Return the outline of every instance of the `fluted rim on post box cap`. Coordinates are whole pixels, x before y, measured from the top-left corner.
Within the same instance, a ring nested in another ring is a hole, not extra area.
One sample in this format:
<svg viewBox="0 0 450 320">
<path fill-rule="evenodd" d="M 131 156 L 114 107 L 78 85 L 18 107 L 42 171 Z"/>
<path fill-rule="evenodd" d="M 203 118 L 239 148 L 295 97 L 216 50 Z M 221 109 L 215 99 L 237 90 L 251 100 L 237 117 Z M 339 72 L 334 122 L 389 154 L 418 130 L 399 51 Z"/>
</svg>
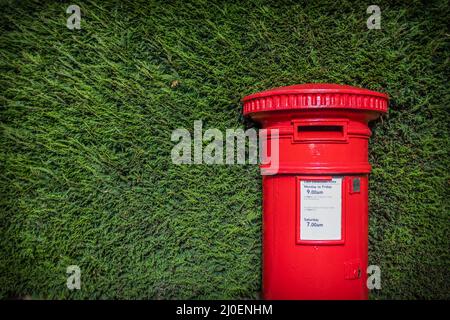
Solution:
<svg viewBox="0 0 450 320">
<path fill-rule="evenodd" d="M 261 112 L 297 110 L 339 109 L 364 110 L 386 113 L 388 108 L 388 96 L 382 93 L 373 91 L 366 89 L 345 85 L 322 83 L 312 83 L 310 84 L 303 84 L 280 87 L 264 91 L 249 95 L 243 98 L 243 111 L 244 115 L 248 115 Z"/>
</svg>

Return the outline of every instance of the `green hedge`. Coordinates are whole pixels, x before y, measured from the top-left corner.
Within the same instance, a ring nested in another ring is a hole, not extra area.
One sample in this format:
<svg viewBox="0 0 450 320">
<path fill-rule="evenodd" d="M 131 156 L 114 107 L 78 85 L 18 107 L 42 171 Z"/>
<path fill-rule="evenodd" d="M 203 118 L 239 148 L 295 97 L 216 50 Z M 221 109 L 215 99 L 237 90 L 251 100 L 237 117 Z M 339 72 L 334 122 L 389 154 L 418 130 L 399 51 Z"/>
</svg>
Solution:
<svg viewBox="0 0 450 320">
<path fill-rule="evenodd" d="M 391 100 L 389 115 L 373 125 L 374 135 L 370 142 L 370 160 L 373 166 L 370 184 L 370 263 L 382 267 L 382 289 L 371 294 L 371 298 L 450 298 L 449 216 L 449 57 L 448 26 L 449 8 L 446 1 L 378 2 L 382 12 L 381 30 L 367 30 L 367 2 L 340 2 L 206 1 L 77 1 L 66 2 L 2 1 L 0 40 L 1 169 L 0 200 L 0 298 L 196 298 L 258 298 L 261 286 L 261 180 L 257 166 L 175 166 L 170 159 L 172 129 L 181 127 L 192 129 L 194 120 L 203 119 L 204 128 L 245 128 L 239 99 L 248 94 L 271 87 L 308 82 L 331 82 L 358 86 L 389 93 Z M 73 264 L 81 267 L 82 290 L 70 291 L 66 288 L 66 267 Z M 68 30 L 66 9 L 72 2 L 81 6 L 81 30 Z"/>
</svg>

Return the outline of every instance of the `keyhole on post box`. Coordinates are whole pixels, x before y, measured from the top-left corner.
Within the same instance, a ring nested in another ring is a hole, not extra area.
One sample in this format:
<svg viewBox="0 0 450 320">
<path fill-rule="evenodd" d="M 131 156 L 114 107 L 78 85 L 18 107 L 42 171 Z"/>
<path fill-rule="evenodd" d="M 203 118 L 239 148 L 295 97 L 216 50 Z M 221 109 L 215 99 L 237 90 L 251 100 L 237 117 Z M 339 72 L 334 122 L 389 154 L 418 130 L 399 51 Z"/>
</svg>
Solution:
<svg viewBox="0 0 450 320">
<path fill-rule="evenodd" d="M 361 277 L 362 273 L 359 260 L 353 260 L 345 263 L 345 279 L 351 280 L 355 279 L 359 279 Z"/>
</svg>

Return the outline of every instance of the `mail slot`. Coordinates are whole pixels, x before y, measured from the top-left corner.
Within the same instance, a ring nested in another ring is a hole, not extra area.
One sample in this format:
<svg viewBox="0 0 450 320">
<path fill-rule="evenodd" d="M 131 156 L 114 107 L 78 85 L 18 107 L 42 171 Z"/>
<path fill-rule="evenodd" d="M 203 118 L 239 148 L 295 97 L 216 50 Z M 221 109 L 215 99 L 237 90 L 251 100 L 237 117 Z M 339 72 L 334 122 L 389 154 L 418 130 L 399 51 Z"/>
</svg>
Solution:
<svg viewBox="0 0 450 320">
<path fill-rule="evenodd" d="M 274 164 L 262 164 L 263 182 L 263 298 L 268 299 L 367 299 L 368 229 L 368 175 L 371 169 L 368 159 L 368 145 L 371 132 L 367 124 L 388 110 L 388 96 L 374 91 L 343 85 L 331 84 L 305 84 L 278 88 L 253 94 L 243 99 L 244 115 L 254 120 L 267 130 L 267 147 L 273 138 L 277 140 L 279 153 L 276 172 L 263 171 Z M 276 130 L 278 135 L 271 135 Z"/>
<path fill-rule="evenodd" d="M 293 121 L 293 139 L 295 142 L 330 141 L 340 141 L 345 142 L 347 139 L 347 121 L 313 121 L 301 120 L 299 121 Z"/>
</svg>

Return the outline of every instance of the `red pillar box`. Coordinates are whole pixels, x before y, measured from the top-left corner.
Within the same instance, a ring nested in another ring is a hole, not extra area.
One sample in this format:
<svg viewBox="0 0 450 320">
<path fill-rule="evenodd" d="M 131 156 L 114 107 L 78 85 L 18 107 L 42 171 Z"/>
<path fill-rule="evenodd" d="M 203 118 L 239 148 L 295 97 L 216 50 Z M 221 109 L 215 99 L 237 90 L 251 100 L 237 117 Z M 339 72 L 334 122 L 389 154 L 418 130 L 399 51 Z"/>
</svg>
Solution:
<svg viewBox="0 0 450 320">
<path fill-rule="evenodd" d="M 388 96 L 381 93 L 349 86 L 332 84 L 307 84 L 283 87 L 257 93 L 244 98 L 244 114 L 260 124 L 268 133 L 267 145 L 270 146 L 271 130 L 278 129 L 279 151 L 278 173 L 263 176 L 263 295 L 265 299 L 367 299 L 368 229 L 368 175 L 371 169 L 368 159 L 368 141 L 371 134 L 368 123 L 387 111 Z"/>
</svg>

